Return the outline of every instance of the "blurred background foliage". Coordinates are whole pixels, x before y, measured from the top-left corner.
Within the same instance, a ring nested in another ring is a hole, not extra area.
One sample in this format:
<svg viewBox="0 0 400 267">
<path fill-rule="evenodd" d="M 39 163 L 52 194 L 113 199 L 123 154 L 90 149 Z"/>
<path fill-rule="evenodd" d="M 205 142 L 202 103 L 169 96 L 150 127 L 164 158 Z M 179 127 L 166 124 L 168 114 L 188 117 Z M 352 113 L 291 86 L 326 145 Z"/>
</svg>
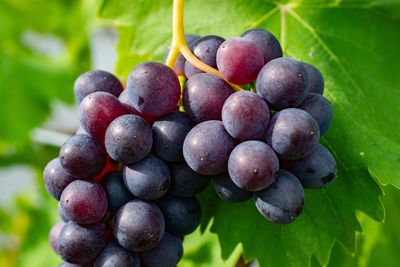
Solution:
<svg viewBox="0 0 400 267">
<path fill-rule="evenodd" d="M 106 36 L 107 40 L 115 38 L 115 34 L 106 23 L 95 18 L 96 0 L 55 0 L 51 1 L 39 0 L 1 0 L 0 6 L 0 114 L 1 119 L 0 128 L 0 267 L 13 266 L 27 266 L 31 267 L 56 266 L 61 262 L 49 245 L 47 238 L 50 227 L 58 221 L 57 202 L 50 197 L 44 188 L 42 180 L 42 169 L 49 160 L 57 156 L 60 140 L 73 133 L 76 122 L 69 123 L 63 120 L 57 112 L 57 103 L 65 103 L 72 106 L 71 110 L 75 110 L 72 88 L 75 77 L 94 66 L 113 71 L 113 57 L 101 54 L 115 52 L 102 50 L 97 47 L 105 44 L 99 36 Z M 357 255 L 349 255 L 340 244 L 336 244 L 332 252 L 330 266 L 334 267 L 339 266 L 348 267 L 398 266 L 400 246 L 399 224 L 400 218 L 400 191 L 390 185 L 384 188 L 386 194 L 382 199 L 386 208 L 386 223 L 379 223 L 360 213 L 358 217 L 365 232 L 357 235 Z M 217 236 L 207 230 L 202 235 L 199 230 L 185 239 L 185 256 L 180 266 L 234 266 L 240 257 L 241 250 L 239 245 L 229 259 L 221 259 L 221 252 Z M 148 59 L 148 55 L 131 55 L 140 60 Z M 318 260 L 312 258 L 310 266 L 319 266 Z M 46 133 L 52 133 L 57 137 L 47 139 Z M 130 38 L 127 34 L 119 44 L 120 48 L 124 45 L 123 40 Z M 106 62 L 102 62 L 97 57 L 103 58 Z M 105 49 L 115 49 L 111 45 Z M 120 34 L 125 33 L 120 27 Z"/>
</svg>

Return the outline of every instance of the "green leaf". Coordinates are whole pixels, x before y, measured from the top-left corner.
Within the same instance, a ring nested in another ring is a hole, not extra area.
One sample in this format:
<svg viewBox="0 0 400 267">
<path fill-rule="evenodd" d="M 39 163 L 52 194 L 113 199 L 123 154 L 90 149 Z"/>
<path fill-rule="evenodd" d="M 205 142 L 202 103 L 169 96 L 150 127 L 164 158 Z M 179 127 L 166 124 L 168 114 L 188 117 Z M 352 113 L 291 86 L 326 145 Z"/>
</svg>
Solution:
<svg viewBox="0 0 400 267">
<path fill-rule="evenodd" d="M 273 225 L 262 218 L 257 212 L 252 201 L 236 205 L 219 201 L 212 190 L 202 196 L 205 226 L 210 218 L 215 218 L 211 230 L 219 235 L 223 257 L 227 258 L 238 244 L 242 242 L 245 259 L 259 258 L 261 266 L 305 266 L 309 264 L 311 255 L 315 256 L 322 265 L 328 264 L 332 247 L 337 241 L 349 252 L 355 252 L 355 231 L 363 231 L 355 215 L 356 211 L 361 211 L 375 220 L 382 221 L 385 215 L 379 198 L 382 194 L 381 184 L 392 184 L 400 188 L 400 132 L 395 130 L 400 127 L 400 106 L 398 102 L 400 98 L 400 76 L 396 72 L 400 67 L 399 52 L 400 4 L 396 1 L 303 1 L 279 4 L 267 1 L 211 1 L 186 0 L 185 5 L 185 33 L 216 34 L 227 38 L 240 35 L 247 28 L 260 27 L 272 31 L 281 41 L 286 55 L 311 63 L 320 69 L 326 79 L 326 96 L 333 102 L 334 120 L 330 130 L 321 140 L 332 152 L 338 163 L 338 176 L 334 183 L 323 190 L 306 190 L 305 211 L 296 222 L 290 225 Z M 113 22 L 120 30 L 118 72 L 125 77 L 132 68 L 142 60 L 162 60 L 163 54 L 171 39 L 171 1 L 105 0 L 99 3 L 98 15 Z"/>
</svg>

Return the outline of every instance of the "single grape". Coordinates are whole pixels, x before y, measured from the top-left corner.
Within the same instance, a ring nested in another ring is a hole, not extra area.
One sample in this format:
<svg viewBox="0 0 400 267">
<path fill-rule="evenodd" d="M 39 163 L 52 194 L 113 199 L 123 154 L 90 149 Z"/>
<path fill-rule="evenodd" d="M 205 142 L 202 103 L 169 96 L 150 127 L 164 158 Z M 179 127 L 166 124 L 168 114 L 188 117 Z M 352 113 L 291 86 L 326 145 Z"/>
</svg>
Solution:
<svg viewBox="0 0 400 267">
<path fill-rule="evenodd" d="M 62 167 L 58 157 L 49 162 L 46 166 L 43 173 L 44 183 L 47 191 L 55 199 L 59 200 L 62 192 L 66 186 L 76 179 L 68 174 Z"/>
<path fill-rule="evenodd" d="M 270 119 L 270 112 L 267 103 L 260 97 L 256 94 L 248 91 L 240 91 L 231 95 L 225 102 L 222 111 L 222 120 L 225 128 L 229 134 L 237 140 L 242 141 L 258 139 L 262 139 L 265 138 L 268 124 Z"/>
<path fill-rule="evenodd" d="M 165 224 L 163 215 L 159 208 L 153 203 L 136 199 L 127 203 L 118 210 L 113 219 L 112 223 L 113 235 L 117 239 L 119 244 L 125 248 L 132 251 L 147 251 L 157 246 L 164 234 Z"/>
<path fill-rule="evenodd" d="M 221 112 L 225 101 L 233 92 L 229 84 L 219 77 L 206 73 L 202 73 L 192 76 L 186 83 L 183 92 L 182 98 L 185 111 L 193 121 L 198 123 L 209 120 L 221 120 Z"/>
<path fill-rule="evenodd" d="M 333 116 L 333 111 L 330 103 L 324 96 L 317 94 L 309 93 L 304 100 L 297 108 L 305 111 L 312 115 L 317 122 L 319 126 L 321 135 L 325 133 L 328 129 L 331 123 Z"/>
<path fill-rule="evenodd" d="M 303 62 L 301 62 L 306 72 L 306 86 L 308 90 L 309 93 L 314 93 L 322 95 L 324 91 L 324 79 L 320 71 L 316 68 L 310 64 Z"/>
<path fill-rule="evenodd" d="M 241 85 L 250 83 L 256 80 L 257 76 L 264 64 L 264 59 L 262 50 L 260 50 L 256 43 L 250 40 L 241 37 L 239 38 L 232 38 L 222 43 L 217 52 L 216 59 L 218 68 L 221 74 L 230 82 Z"/>
<path fill-rule="evenodd" d="M 101 185 L 93 182 L 79 180 L 75 180 L 66 187 L 62 193 L 60 200 L 62 210 L 67 218 L 79 224 L 91 224 L 99 222 L 103 218 L 107 211 L 108 205 L 106 193 Z"/>
<path fill-rule="evenodd" d="M 274 183 L 264 190 L 259 192 L 255 193 L 255 204 L 260 213 L 268 220 L 274 223 L 283 224 L 291 223 L 299 216 L 303 209 L 304 197 L 304 190 L 299 180 L 294 175 L 289 172 L 281 169 L 276 175 Z"/>
<path fill-rule="evenodd" d="M 267 142 L 274 150 L 280 158 L 289 159 L 299 159 L 311 154 L 318 142 L 320 135 L 320 133 L 318 125 L 314 118 L 308 113 L 302 110 L 295 108 L 289 108 L 276 113 L 272 118 L 269 125 L 267 133 Z"/>
<path fill-rule="evenodd" d="M 128 95 L 135 109 L 139 111 L 140 113 L 154 117 L 160 117 L 174 111 L 178 103 L 180 96 L 180 85 L 177 76 L 172 69 L 160 63 L 154 62 L 144 62 L 135 67 L 129 75 L 127 82 L 127 87 Z"/>
<path fill-rule="evenodd" d="M 72 263 L 84 264 L 92 262 L 97 256 L 106 244 L 105 233 L 104 229 L 100 224 L 84 225 L 80 225 L 71 221 L 67 223 L 62 229 L 57 242 L 58 244 L 58 251 L 63 260 Z"/>
<path fill-rule="evenodd" d="M 274 35 L 270 32 L 263 29 L 255 28 L 253 29 L 247 30 L 246 32 L 242 34 L 242 38 L 248 39 L 254 42 L 262 52 L 263 54 L 264 60 L 264 64 L 265 64 L 272 60 L 276 58 L 282 57 L 283 53 L 282 54 L 282 49 L 279 42 Z"/>
<path fill-rule="evenodd" d="M 166 161 L 173 162 L 177 162 L 184 161 L 183 154 L 183 143 L 186 136 L 189 131 L 193 128 L 195 124 L 191 120 L 186 113 L 180 112 L 177 111 L 169 114 L 162 118 L 154 122 L 152 129 L 153 133 L 154 147 L 155 151 L 159 157 Z"/>
<path fill-rule="evenodd" d="M 96 138 L 100 143 L 104 143 L 104 138 L 106 130 L 110 123 L 116 118 L 127 113 L 128 113 L 124 106 L 122 105 L 116 97 L 108 93 L 102 92 L 96 92 L 86 96 L 83 100 L 80 105 L 80 122 L 84 130 L 92 136 Z"/>
<path fill-rule="evenodd" d="M 125 108 L 129 114 L 138 115 L 138 116 L 142 116 L 142 114 L 138 111 L 135 109 L 130 100 L 128 94 L 127 90 L 125 90 L 119 95 L 118 99 L 120 102 Z"/>
<path fill-rule="evenodd" d="M 171 184 L 168 193 L 174 196 L 181 197 L 193 197 L 195 196 L 206 188 L 210 182 L 210 177 L 208 176 L 202 175 L 194 171 L 184 162 L 180 163 L 173 163 L 169 165 L 171 173 Z"/>
<path fill-rule="evenodd" d="M 70 175 L 77 178 L 82 179 L 88 179 L 97 175 L 100 174 L 103 169 L 106 165 L 106 152 L 100 143 L 95 139 L 88 135 L 84 135 L 80 134 L 71 137 L 63 144 L 60 150 L 59 155 L 59 159 L 62 166 L 65 171 Z"/>
<path fill-rule="evenodd" d="M 168 232 L 179 236 L 183 236 L 192 233 L 197 227 L 200 223 L 201 215 L 201 207 L 199 201 L 194 197 L 183 198 L 166 195 L 157 201 L 157 203 L 162 212 L 164 216 L 165 222 L 165 230 Z"/>
<path fill-rule="evenodd" d="M 223 175 L 216 176 L 214 180 L 215 180 L 215 185 L 214 183 L 215 190 L 217 194 L 221 199 L 232 202 L 241 202 L 245 201 L 249 199 L 253 196 L 252 192 L 247 191 L 240 188 L 235 184 L 229 176 L 229 174 L 221 174 Z"/>
<path fill-rule="evenodd" d="M 149 251 L 144 252 L 140 253 L 140 257 L 142 264 L 147 267 L 175 267 L 180 260 L 183 254 L 183 247 L 181 239 L 179 237 L 172 235 L 166 232 L 163 237 L 158 246 Z"/>
<path fill-rule="evenodd" d="M 274 175 L 279 169 L 279 161 L 273 150 L 266 144 L 260 141 L 246 141 L 235 147 L 229 158 L 228 165 L 229 175 L 234 183 L 239 187 L 247 191 L 259 191 L 264 189 L 270 185 L 275 179 Z"/>
<path fill-rule="evenodd" d="M 63 227 L 64 227 L 65 223 L 64 221 L 60 221 L 54 225 L 53 226 L 50 231 L 49 236 L 49 242 L 54 251 L 58 254 L 58 238 Z"/>
<path fill-rule="evenodd" d="M 213 35 L 209 35 L 200 38 L 196 40 L 189 46 L 194 55 L 204 63 L 214 68 L 217 68 L 216 58 L 216 54 L 219 47 L 225 40 L 224 38 L 217 36 Z M 184 71 L 187 78 L 189 78 L 196 74 L 202 73 L 202 71 L 193 66 L 190 62 L 186 61 L 184 65 Z"/>
<path fill-rule="evenodd" d="M 147 200 L 154 200 L 158 199 L 166 193 L 169 187 L 170 183 L 170 172 L 167 164 L 159 158 L 151 154 L 141 161 L 134 163 L 124 167 L 123 172 L 124 183 L 130 192 L 135 196 L 142 199 Z"/>
<path fill-rule="evenodd" d="M 94 267 L 140 267 L 140 261 L 139 256 L 135 253 L 128 251 L 122 247 L 116 242 L 112 242 L 107 245 L 101 252 L 96 259 L 94 263 Z"/>
<path fill-rule="evenodd" d="M 221 174 L 227 171 L 228 159 L 231 152 L 235 146 L 235 141 L 226 131 L 221 121 L 212 120 L 201 123 L 197 125 L 189 132 L 184 141 L 183 150 L 184 157 L 188 165 L 196 172 L 206 175 L 216 175 Z"/>
<path fill-rule="evenodd" d="M 112 74 L 106 71 L 100 70 L 91 70 L 80 75 L 76 80 L 74 86 L 74 92 L 76 99 L 80 102 L 89 94 L 96 92 L 106 92 L 118 97 L 123 90 L 123 87 L 120 81 Z"/>
<path fill-rule="evenodd" d="M 258 75 L 256 85 L 257 94 L 264 98 L 272 109 L 277 110 L 281 110 L 286 108 L 295 107 L 301 103 L 305 98 L 308 92 L 305 83 L 306 78 L 305 75 L 305 70 L 299 62 L 289 58 L 281 57 L 283 58 L 277 58 L 272 60 L 264 66 Z"/>
<path fill-rule="evenodd" d="M 331 183 L 334 178 L 336 177 L 337 171 L 336 161 L 330 152 L 323 145 L 317 144 L 314 150 L 311 154 L 304 158 L 296 160 L 289 160 L 283 161 L 284 168 L 291 172 L 298 177 L 302 184 L 304 188 L 321 188 Z"/>
<path fill-rule="evenodd" d="M 107 129 L 105 137 L 105 147 L 108 153 L 113 160 L 126 164 L 137 162 L 145 158 L 150 151 L 153 143 L 152 130 L 149 124 L 142 118 L 136 115 L 124 115 L 117 118 L 113 121 L 111 123 Z"/>
<path fill-rule="evenodd" d="M 126 187 L 123 180 L 122 171 L 116 171 L 107 174 L 102 180 L 101 183 L 105 190 L 107 197 L 108 203 L 108 207 L 109 211 L 113 212 L 113 213 L 117 211 L 121 206 L 133 199 L 133 196 Z"/>
</svg>

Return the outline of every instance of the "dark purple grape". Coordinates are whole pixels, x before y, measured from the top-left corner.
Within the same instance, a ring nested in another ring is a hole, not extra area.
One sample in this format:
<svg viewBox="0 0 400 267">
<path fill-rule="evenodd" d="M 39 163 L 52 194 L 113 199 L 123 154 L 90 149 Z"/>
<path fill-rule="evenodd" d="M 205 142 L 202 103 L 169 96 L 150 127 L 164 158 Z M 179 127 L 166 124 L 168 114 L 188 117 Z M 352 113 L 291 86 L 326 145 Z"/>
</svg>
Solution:
<svg viewBox="0 0 400 267">
<path fill-rule="evenodd" d="M 171 178 L 171 184 L 168 193 L 174 196 L 181 197 L 193 197 L 205 189 L 208 185 L 210 181 L 210 176 L 202 175 L 194 171 L 184 162 L 180 163 L 174 163 L 170 164 Z"/>
<path fill-rule="evenodd" d="M 306 76 L 305 78 L 304 75 L 305 71 L 301 63 L 292 59 L 283 57 L 272 60 L 264 66 L 258 75 L 256 83 L 256 89 L 258 94 L 266 100 L 271 108 L 275 110 L 281 110 L 286 108 L 295 107 L 301 103 L 305 98 L 308 92 L 308 90 L 305 85 Z"/>
<path fill-rule="evenodd" d="M 117 118 L 113 121 L 111 123 L 107 129 L 105 137 L 105 147 L 108 153 L 113 160 L 126 164 L 137 162 L 145 158 L 150 151 L 153 143 L 152 130 L 149 124 L 142 118 L 136 115 L 124 115 Z"/>
<path fill-rule="evenodd" d="M 107 196 L 108 204 L 108 210 L 114 213 L 123 205 L 133 199 L 133 196 L 126 187 L 123 180 L 122 172 L 116 171 L 107 174 L 102 180 L 101 182 L 105 190 Z"/>
<path fill-rule="evenodd" d="M 221 112 L 225 101 L 233 92 L 229 84 L 219 77 L 206 73 L 201 73 L 190 78 L 185 85 L 182 97 L 184 107 L 186 112 L 192 120 L 198 123 L 209 120 L 221 120 Z"/>
<path fill-rule="evenodd" d="M 262 52 L 263 53 L 264 63 L 265 64 L 272 60 L 273 59 L 277 58 L 282 57 L 283 53 L 282 54 L 282 49 L 279 42 L 274 35 L 270 32 L 263 29 L 255 28 L 253 29 L 247 30 L 246 32 L 242 34 L 242 38 L 248 39 L 254 42 Z"/>
<path fill-rule="evenodd" d="M 276 175 L 274 183 L 264 190 L 255 194 L 255 204 L 260 213 L 268 220 L 274 223 L 283 224 L 291 223 L 299 216 L 303 209 L 304 197 L 304 190 L 299 180 L 294 175 L 289 172 L 281 169 Z"/>
<path fill-rule="evenodd" d="M 59 254 L 65 262 L 73 263 L 84 264 L 92 262 L 97 256 L 106 244 L 106 240 L 104 228 L 100 224 L 84 225 L 80 225 L 71 221 L 67 223 L 62 229 L 58 239 L 58 248 Z"/>
<path fill-rule="evenodd" d="M 184 141 L 183 150 L 184 157 L 188 165 L 196 172 L 206 175 L 218 175 L 227 172 L 228 159 L 231 152 L 235 146 L 235 142 L 225 129 L 221 121 L 212 120 L 203 122 L 197 125 L 189 132 Z"/>
<path fill-rule="evenodd" d="M 140 263 L 139 256 L 135 253 L 128 251 L 117 243 L 113 242 L 108 244 L 101 252 L 96 259 L 94 263 L 94 267 L 140 267 Z"/>
<path fill-rule="evenodd" d="M 260 141 L 247 141 L 237 145 L 230 155 L 228 165 L 229 175 L 234 183 L 239 187 L 247 191 L 259 191 L 264 189 L 270 185 L 275 179 L 274 175 L 279 169 L 279 161 L 273 150 L 266 144 Z"/>
<path fill-rule="evenodd" d="M 68 222 L 69 220 L 64 213 L 64 212 L 61 207 L 61 203 L 59 201 L 58 204 L 57 208 L 58 214 L 61 220 L 65 222 Z"/>
<path fill-rule="evenodd" d="M 167 164 L 159 158 L 151 154 L 141 161 L 125 166 L 123 170 L 123 174 L 124 182 L 130 192 L 135 196 L 142 199 L 147 200 L 154 200 L 158 199 L 166 193 L 169 187 L 170 183 L 170 172 Z"/>
<path fill-rule="evenodd" d="M 116 118 L 127 113 L 127 111 L 123 105 L 119 101 L 116 97 L 108 93 L 102 92 L 96 92 L 86 96 L 83 100 L 80 105 L 80 122 L 84 130 L 97 139 L 99 142 L 104 143 L 104 138 L 106 130 L 110 123 Z"/>
<path fill-rule="evenodd" d="M 336 161 L 328 149 L 318 143 L 314 150 L 311 154 L 304 158 L 296 160 L 287 160 L 283 162 L 284 168 L 291 172 L 298 177 L 302 184 L 304 188 L 321 188 L 331 183 L 334 178 L 336 177 L 337 171 Z"/>
<path fill-rule="evenodd" d="M 67 185 L 76 179 L 68 174 L 63 168 L 58 157 L 49 162 L 46 166 L 43 174 L 44 182 L 47 192 L 55 199 L 59 200 L 62 192 Z"/>
<path fill-rule="evenodd" d="M 54 251 L 58 254 L 58 238 L 63 227 L 64 227 L 65 223 L 64 221 L 60 221 L 51 228 L 49 235 L 49 242 Z"/>
<path fill-rule="evenodd" d="M 331 123 L 333 116 L 333 111 L 330 103 L 324 96 L 317 94 L 309 93 L 305 99 L 297 108 L 305 111 L 312 115 L 317 122 L 319 126 L 321 135 L 325 133 L 328 129 Z"/>
<path fill-rule="evenodd" d="M 201 209 L 199 201 L 194 197 L 185 198 L 175 197 L 170 195 L 166 195 L 156 202 L 164 215 L 165 223 L 165 230 L 170 233 L 180 236 L 183 236 L 192 233 L 197 227 L 200 223 L 201 215 Z"/>
<path fill-rule="evenodd" d="M 120 102 L 125 108 L 129 114 L 138 115 L 138 116 L 142 116 L 142 114 L 138 111 L 135 109 L 130 100 L 128 94 L 127 90 L 125 90 L 119 95 L 118 99 Z"/>
<path fill-rule="evenodd" d="M 155 204 L 136 199 L 127 203 L 118 210 L 113 219 L 112 224 L 113 234 L 118 241 L 120 245 L 129 250 L 134 251 L 146 251 L 151 249 L 158 245 L 161 239 L 164 234 L 165 224 L 163 215 L 159 208 Z"/>
<path fill-rule="evenodd" d="M 153 127 L 152 125 L 154 144 L 154 149 L 158 156 L 167 161 L 172 162 L 177 162 L 184 161 L 182 149 L 184 140 L 188 132 L 193 128 L 195 124 L 191 120 L 186 113 L 180 112 L 173 112 L 158 120 L 154 122 Z"/>
<path fill-rule="evenodd" d="M 61 207 L 66 217 L 75 222 L 81 224 L 91 224 L 99 222 L 103 218 L 107 211 L 108 205 L 106 193 L 101 185 L 93 182 L 79 180 L 75 180 L 66 187 L 63 192 L 60 199 Z"/>
<path fill-rule="evenodd" d="M 310 64 L 303 62 L 301 62 L 304 69 L 305 69 L 306 73 L 306 89 L 307 87 L 309 93 L 314 93 L 322 95 L 324 91 L 324 79 L 320 71 L 316 68 Z"/>
<path fill-rule="evenodd" d="M 209 35 L 200 38 L 195 41 L 189 46 L 194 55 L 204 63 L 214 68 L 217 68 L 216 58 L 216 54 L 219 47 L 225 40 L 224 38 L 217 36 L 213 35 Z M 196 74 L 202 73 L 202 71 L 193 66 L 190 62 L 186 61 L 184 65 L 184 71 L 187 78 L 189 78 Z"/>
<path fill-rule="evenodd" d="M 140 253 L 140 258 L 143 265 L 147 267 L 175 267 L 180 260 L 183 254 L 183 247 L 181 239 L 179 237 L 172 235 L 166 232 L 163 237 L 158 246 L 149 251 L 144 252 Z"/>
<path fill-rule="evenodd" d="M 107 155 L 105 150 L 99 142 L 91 136 L 79 134 L 71 137 L 63 144 L 60 150 L 59 157 L 60 162 L 64 170 L 69 174 L 74 177 L 81 179 L 88 179 L 97 175 L 101 173 L 104 168 L 106 164 L 106 159 Z"/>
<path fill-rule="evenodd" d="M 225 128 L 231 136 L 240 141 L 259 139 L 263 139 L 265 138 L 268 125 L 270 118 L 270 112 L 267 103 L 260 97 L 256 94 L 248 91 L 240 91 L 233 94 L 226 100 L 222 110 L 222 120 Z"/>
<path fill-rule="evenodd" d="M 106 71 L 100 70 L 91 70 L 80 75 L 76 80 L 74 86 L 74 92 L 76 99 L 80 102 L 89 94 L 100 91 L 109 93 L 117 97 L 123 91 L 123 87 L 120 81 L 112 74 Z"/>
<path fill-rule="evenodd" d="M 239 85 L 247 84 L 256 80 L 257 76 L 264 64 L 264 60 L 263 53 L 256 44 L 256 43 L 250 40 L 241 37 L 239 38 L 232 38 L 222 43 L 217 52 L 216 58 L 219 71 L 228 81 Z"/>
<path fill-rule="evenodd" d="M 273 116 L 270 122 L 267 133 L 267 142 L 274 150 L 280 158 L 289 159 L 299 159 L 311 154 L 318 142 L 320 135 L 320 133 L 318 125 L 314 118 L 308 113 L 302 110 L 295 108 L 289 108 L 279 112 Z"/>
<path fill-rule="evenodd" d="M 154 62 L 144 62 L 135 67 L 129 75 L 127 82 L 127 87 L 128 95 L 133 105 L 140 113 L 154 117 L 160 117 L 174 111 L 177 106 L 180 96 L 180 84 L 177 76 L 172 69 L 160 63 Z"/>
<path fill-rule="evenodd" d="M 245 201 L 249 199 L 253 196 L 253 193 L 242 189 L 237 186 L 231 179 L 228 174 L 221 174 L 223 175 L 216 176 L 214 180 L 215 180 L 215 185 L 214 183 L 215 190 L 217 194 L 221 199 L 232 202 L 241 202 Z"/>
</svg>

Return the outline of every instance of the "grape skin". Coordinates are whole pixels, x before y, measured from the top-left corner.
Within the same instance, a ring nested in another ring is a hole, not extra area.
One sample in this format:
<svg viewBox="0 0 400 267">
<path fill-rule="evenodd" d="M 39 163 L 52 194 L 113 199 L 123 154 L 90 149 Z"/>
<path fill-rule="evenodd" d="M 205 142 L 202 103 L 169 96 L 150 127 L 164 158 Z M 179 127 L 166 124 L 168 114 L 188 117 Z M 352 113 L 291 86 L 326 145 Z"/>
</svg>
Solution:
<svg viewBox="0 0 400 267">
<path fill-rule="evenodd" d="M 142 264 L 147 267 L 175 267 L 180 260 L 183 254 L 183 247 L 182 242 L 179 237 L 172 235 L 166 232 L 163 237 L 158 246 L 149 251 L 140 253 L 140 257 Z"/>
<path fill-rule="evenodd" d="M 173 67 L 174 72 L 175 72 L 178 76 L 186 74 L 184 72 L 185 61 L 186 61 L 183 55 L 179 54 Z M 196 40 L 200 38 L 200 36 L 196 34 L 186 34 L 185 37 L 187 45 L 190 47 L 191 44 Z M 164 62 L 165 64 L 167 60 L 170 52 L 170 48 L 167 48 L 166 52 L 164 56 Z"/>
<path fill-rule="evenodd" d="M 54 225 L 53 226 L 50 231 L 49 236 L 49 242 L 54 251 L 58 254 L 58 238 L 60 234 L 63 227 L 64 227 L 65 223 L 64 221 L 60 221 Z"/>
<path fill-rule="evenodd" d="M 264 189 L 270 185 L 275 179 L 274 175 L 279 169 L 279 161 L 273 150 L 266 144 L 260 141 L 246 141 L 235 147 L 229 158 L 228 165 L 229 175 L 234 183 L 239 187 L 247 191 L 259 191 Z"/>
<path fill-rule="evenodd" d="M 96 259 L 94 263 L 94 267 L 115 267 L 113 266 L 122 267 L 140 267 L 140 263 L 139 256 L 135 253 L 128 251 L 119 245 L 115 242 L 114 242 L 107 245 L 101 252 Z"/>
<path fill-rule="evenodd" d="M 303 62 L 301 62 L 306 72 L 306 86 L 308 90 L 309 93 L 314 93 L 322 95 L 324 91 L 324 87 L 325 83 L 324 84 L 324 79 L 320 71 L 315 67 L 310 64 Z"/>
<path fill-rule="evenodd" d="M 221 174 L 223 175 L 216 176 L 214 180 L 215 182 L 214 187 L 217 194 L 220 198 L 227 201 L 236 203 L 245 201 L 251 198 L 254 195 L 250 192 L 242 189 L 237 186 L 232 180 L 229 176 L 229 174 Z"/>
<path fill-rule="evenodd" d="M 264 100 L 256 94 L 248 91 L 240 91 L 231 95 L 225 102 L 222 111 L 222 120 L 225 128 L 232 137 L 239 141 L 261 139 L 265 138 L 266 133 L 270 117 L 270 112 L 268 106 Z"/>
<path fill-rule="evenodd" d="M 64 212 L 61 207 L 61 203 L 59 201 L 58 204 L 57 208 L 58 214 L 61 220 L 65 222 L 68 222 L 69 220 L 64 213 Z"/>
<path fill-rule="evenodd" d="M 210 182 L 211 177 L 202 175 L 192 170 L 185 162 L 181 163 L 173 163 L 169 165 L 171 173 L 171 184 L 168 193 L 174 196 L 179 197 L 192 197 L 203 191 L 207 187 Z"/>
<path fill-rule="evenodd" d="M 201 123 L 197 125 L 189 132 L 184 141 L 183 150 L 184 157 L 188 165 L 195 171 L 204 175 L 218 175 L 227 172 L 228 158 L 235 145 L 235 141 L 226 131 L 221 121 L 212 120 Z"/>
<path fill-rule="evenodd" d="M 259 192 L 255 193 L 255 204 L 260 213 L 268 220 L 274 223 L 283 224 L 287 224 L 292 222 L 299 216 L 303 209 L 304 197 L 304 191 L 300 182 L 296 176 L 285 170 L 280 170 L 276 175 L 274 183 L 264 190 Z"/>
<path fill-rule="evenodd" d="M 114 213 L 123 205 L 128 202 L 134 198 L 133 196 L 126 187 L 123 180 L 122 171 L 116 171 L 107 174 L 102 180 L 101 183 L 105 190 L 107 196 L 108 204 L 108 210 Z"/>
<path fill-rule="evenodd" d="M 43 173 L 44 181 L 45 186 L 48 193 L 55 199 L 59 200 L 62 192 L 66 186 L 76 179 L 72 176 L 68 175 L 61 165 L 59 158 L 57 157 L 49 162 L 46 166 Z"/>
</svg>

